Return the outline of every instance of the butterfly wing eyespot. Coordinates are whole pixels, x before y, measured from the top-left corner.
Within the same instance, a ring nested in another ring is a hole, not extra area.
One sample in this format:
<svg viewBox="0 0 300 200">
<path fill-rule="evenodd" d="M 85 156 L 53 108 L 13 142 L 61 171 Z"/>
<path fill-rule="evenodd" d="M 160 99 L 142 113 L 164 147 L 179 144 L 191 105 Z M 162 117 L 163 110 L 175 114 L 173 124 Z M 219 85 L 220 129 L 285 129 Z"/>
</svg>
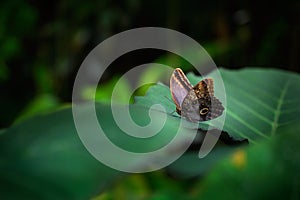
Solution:
<svg viewBox="0 0 300 200">
<path fill-rule="evenodd" d="M 209 108 L 205 107 L 206 108 L 202 108 L 199 112 L 199 114 L 203 116 L 204 115 L 205 115 L 209 112 Z"/>
</svg>

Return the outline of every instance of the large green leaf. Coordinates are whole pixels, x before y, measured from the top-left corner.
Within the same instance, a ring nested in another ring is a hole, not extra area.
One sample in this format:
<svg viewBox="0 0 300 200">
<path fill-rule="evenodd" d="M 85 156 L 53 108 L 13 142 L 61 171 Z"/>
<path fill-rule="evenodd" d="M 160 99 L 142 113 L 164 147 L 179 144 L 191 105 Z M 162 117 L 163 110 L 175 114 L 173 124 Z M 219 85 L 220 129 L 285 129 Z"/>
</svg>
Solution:
<svg viewBox="0 0 300 200">
<path fill-rule="evenodd" d="M 5 198 L 15 198 L 30 199 L 34 198 L 53 199 L 86 199 L 99 191 L 121 174 L 101 164 L 88 153 L 79 139 L 74 125 L 71 108 L 53 113 L 35 117 L 19 123 L 1 132 L 0 139 L 0 162 L 1 196 Z M 254 144 L 262 138 L 268 138 L 279 133 L 284 136 L 283 127 L 288 127 L 293 123 L 299 123 L 299 76 L 295 74 L 276 70 L 249 69 L 234 71 L 222 69 L 220 71 L 224 81 L 227 97 L 226 118 L 224 130 L 232 136 L 246 138 Z M 129 137 L 117 125 L 112 115 L 109 104 L 97 104 L 96 108 L 99 120 L 108 137 L 119 146 L 127 150 L 137 152 L 147 152 L 158 149 L 165 145 L 174 137 L 177 132 L 181 117 L 174 113 L 175 106 L 171 99 L 169 88 L 161 83 L 150 88 L 146 96 L 137 98 L 137 102 L 130 106 L 131 116 L 138 125 L 147 125 L 150 121 L 148 110 L 151 106 L 158 103 L 165 107 L 167 114 L 167 120 L 164 126 L 155 137 L 143 139 Z M 209 168 L 218 160 L 232 151 L 226 147 L 222 149 L 215 149 L 207 158 L 200 160 L 195 156 L 184 156 L 173 164 L 175 170 L 186 169 L 180 173 L 190 173 L 189 176 L 201 173 Z M 193 85 L 202 78 L 190 74 L 189 77 Z M 157 124 L 164 115 L 161 110 L 156 113 L 158 117 L 154 120 Z M 138 163 L 151 164 L 151 160 L 141 159 Z M 178 151 L 185 142 L 184 137 L 178 144 Z M 187 128 L 183 130 L 189 135 L 191 129 Z M 111 156 L 109 149 L 101 149 Z M 189 166 L 193 166 L 193 171 L 188 171 Z M 217 129 L 218 123 L 212 123 Z M 204 166 L 200 170 L 199 166 Z M 124 119 L 129 117 L 125 115 Z"/>
<path fill-rule="evenodd" d="M 77 134 L 74 124 L 71 109 L 68 108 L 60 111 L 45 115 L 37 116 L 28 120 L 23 121 L 1 132 L 0 139 L 0 193 L 2 198 L 9 199 L 86 199 L 95 195 L 116 178 L 123 174 L 105 166 L 91 156 L 81 142 Z M 114 121 L 109 105 L 96 103 L 96 109 L 99 121 L 108 138 L 120 147 L 126 150 L 137 152 L 147 152 L 156 150 L 167 144 L 176 134 L 179 124 L 178 120 L 169 115 L 164 127 L 160 130 L 158 134 L 150 138 L 145 139 L 133 138 L 127 135 L 120 129 Z M 131 106 L 131 114 L 134 120 L 140 125 L 148 124 L 150 120 L 148 113 L 149 109 L 141 106 Z M 151 160 L 141 157 L 140 159 L 119 161 L 132 166 L 134 162 L 151 167 Z M 100 142 L 99 149 L 112 158 L 117 157 L 110 150 L 103 147 Z M 171 154 L 178 150 L 185 142 L 184 137 L 177 143 L 179 147 L 171 152 L 163 152 Z M 158 157 L 153 161 L 158 163 L 168 155 L 163 154 L 161 158 Z M 160 120 L 160 115 L 166 115 L 158 111 L 155 116 L 157 120 Z M 82 105 L 83 112 L 86 108 Z M 84 115 L 81 120 L 86 120 Z M 184 131 L 189 135 L 189 130 Z"/>
<path fill-rule="evenodd" d="M 226 110 L 226 118 L 224 127 L 219 126 L 218 119 L 208 122 L 200 123 L 199 127 L 204 129 L 206 124 L 210 124 L 214 127 L 222 130 L 226 132 L 232 137 L 236 139 L 248 139 L 250 143 L 255 144 L 261 139 L 267 139 L 277 134 L 285 134 L 278 130 L 282 127 L 296 122 L 300 123 L 300 76 L 294 73 L 278 70 L 268 70 L 256 68 L 248 68 L 250 69 L 234 70 L 219 69 L 223 79 L 226 92 L 227 103 Z M 225 155 L 233 151 L 234 149 L 224 145 L 215 147 L 211 153 L 206 157 L 202 159 L 198 159 L 198 152 L 190 152 L 184 155 L 171 165 L 169 169 L 178 176 L 185 177 L 190 177 L 202 174 L 212 167 L 217 161 Z M 175 118 L 180 119 L 175 110 L 175 106 L 171 98 L 170 92 L 168 87 L 162 84 L 158 84 L 149 89 L 148 93 L 143 97 L 136 97 L 137 103 L 149 106 L 156 103 L 164 104 L 167 112 Z M 192 84 L 196 84 L 202 78 L 189 72 L 188 77 Z M 213 73 L 206 76 L 214 76 Z"/>
<path fill-rule="evenodd" d="M 248 68 L 250 69 L 232 70 L 220 69 L 226 92 L 227 101 L 226 112 L 226 119 L 224 127 L 220 127 L 217 119 L 212 122 L 199 123 L 202 128 L 203 124 L 210 123 L 215 127 L 223 130 L 227 132 L 232 136 L 239 138 L 247 138 L 251 143 L 255 143 L 260 139 L 266 139 L 276 134 L 279 127 L 297 121 L 300 123 L 300 76 L 294 73 L 278 70 L 268 70 L 256 68 Z M 162 84 L 158 84 L 150 88 L 146 96 L 136 98 L 138 104 L 149 106 L 156 103 L 164 105 L 168 113 L 175 117 L 179 117 L 175 112 L 175 106 L 171 99 L 169 88 Z M 196 84 L 202 78 L 188 73 L 188 77 L 192 84 Z"/>
<path fill-rule="evenodd" d="M 269 138 L 278 133 L 279 128 L 282 126 L 297 122 L 300 122 L 300 107 L 299 103 L 300 97 L 300 75 L 289 72 L 274 70 L 252 69 L 246 69 L 248 70 L 231 71 L 221 70 L 225 85 L 227 97 L 227 115 L 224 129 L 231 134 L 247 138 L 251 143 L 261 139 Z"/>
<path fill-rule="evenodd" d="M 112 177 L 116 176 L 117 172 L 101 164 L 91 156 L 83 146 L 76 133 L 70 109 L 65 109 L 61 111 L 46 115 L 38 116 L 7 129 L 1 133 L 0 142 L 0 190 L 1 198 L 6 199 L 85 199 L 90 197 L 110 182 Z"/>
</svg>

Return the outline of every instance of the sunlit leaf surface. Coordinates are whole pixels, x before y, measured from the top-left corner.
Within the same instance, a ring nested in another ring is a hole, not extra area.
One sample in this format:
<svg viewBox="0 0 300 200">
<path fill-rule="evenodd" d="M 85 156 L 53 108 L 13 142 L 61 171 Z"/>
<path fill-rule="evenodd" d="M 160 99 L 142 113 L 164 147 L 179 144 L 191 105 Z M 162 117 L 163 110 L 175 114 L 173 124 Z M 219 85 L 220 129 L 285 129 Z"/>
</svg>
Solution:
<svg viewBox="0 0 300 200">
<path fill-rule="evenodd" d="M 252 68 L 253 69 L 232 70 L 220 69 L 226 92 L 227 103 L 226 110 L 226 120 L 223 130 L 236 137 L 245 138 L 254 143 L 260 139 L 266 139 L 276 134 L 279 127 L 285 125 L 298 121 L 300 124 L 300 76 L 292 73 L 278 70 L 268 70 Z M 150 105 L 157 103 L 163 104 L 170 115 L 177 116 L 175 109 L 175 105 L 172 101 L 168 87 L 162 84 L 151 87 L 145 97 L 137 97 L 137 104 Z M 189 73 L 187 76 L 193 85 L 199 82 L 202 78 Z M 222 128 L 216 122 L 215 127 Z"/>
</svg>

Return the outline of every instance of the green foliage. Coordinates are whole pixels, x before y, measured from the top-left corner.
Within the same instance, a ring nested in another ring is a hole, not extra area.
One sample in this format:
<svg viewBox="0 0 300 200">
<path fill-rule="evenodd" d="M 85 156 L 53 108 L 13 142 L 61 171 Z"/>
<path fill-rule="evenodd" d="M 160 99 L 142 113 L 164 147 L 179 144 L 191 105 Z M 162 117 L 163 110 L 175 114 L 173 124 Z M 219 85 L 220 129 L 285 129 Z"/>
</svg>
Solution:
<svg viewBox="0 0 300 200">
<path fill-rule="evenodd" d="M 299 135 L 300 129 L 299 122 L 288 126 L 283 127 L 279 130 L 281 134 L 278 134 L 269 141 L 244 149 L 240 149 L 235 152 L 219 163 L 204 180 L 199 181 L 199 185 L 203 186 L 201 191 L 196 195 L 195 199 L 249 199 L 299 199 L 300 193 L 299 189 L 300 183 L 300 173 L 299 175 L 300 161 L 299 157 L 300 149 L 300 142 Z"/>
<path fill-rule="evenodd" d="M 300 97 L 300 90 L 298 86 L 300 85 L 300 79 L 299 75 L 293 73 L 277 70 L 267 70 L 256 68 L 239 70 L 233 70 L 219 69 L 223 79 L 226 92 L 227 103 L 226 110 L 226 119 L 224 128 L 219 127 L 218 118 L 208 123 L 227 132 L 232 136 L 239 138 L 247 138 L 251 143 L 255 143 L 261 139 L 267 139 L 277 133 L 278 129 L 282 126 L 288 125 L 296 121 L 300 123 L 300 105 L 298 104 Z M 174 103 L 172 102 L 170 92 L 168 87 L 162 84 L 159 84 L 150 88 L 145 97 L 136 97 L 137 104 L 150 106 L 156 103 L 164 105 L 167 113 L 172 113 L 176 116 Z M 193 85 L 199 82 L 201 78 L 189 73 L 187 76 Z"/>
<path fill-rule="evenodd" d="M 158 199 L 168 199 L 175 196 L 184 198 L 213 197 L 230 197 L 234 195 L 241 197 L 269 197 L 270 192 L 278 189 L 280 182 L 287 182 L 292 179 L 291 187 L 283 187 L 280 191 L 293 194 L 299 183 L 292 178 L 292 173 L 299 169 L 299 159 L 296 155 L 299 150 L 296 136 L 299 131 L 300 118 L 299 113 L 299 75 L 277 70 L 247 69 L 235 71 L 221 69 L 227 95 L 226 118 L 224 130 L 233 137 L 250 139 L 251 147 L 232 148 L 228 145 L 218 146 L 205 159 L 198 159 L 197 154 L 192 152 L 186 154 L 168 168 L 172 174 L 178 177 L 193 177 L 200 175 L 206 177 L 203 183 L 202 178 L 197 178 L 195 182 L 185 181 L 181 183 L 164 175 L 160 176 L 154 173 L 136 178 L 122 179 L 123 173 L 117 172 L 101 164 L 90 155 L 84 147 L 77 135 L 70 108 L 44 115 L 37 116 L 19 123 L 1 132 L 0 139 L 0 151 L 1 163 L 0 168 L 1 196 L 5 198 L 16 198 L 29 199 L 33 198 L 52 199 L 84 199 L 93 197 L 103 199 L 111 197 L 116 197 L 115 192 L 128 195 L 128 198 L 135 197 Z M 138 125 L 147 125 L 150 121 L 148 113 L 149 107 L 158 102 L 166 108 L 167 120 L 165 125 L 156 136 L 145 140 L 129 137 L 119 128 L 115 122 L 108 104 L 97 103 L 96 108 L 99 121 L 108 137 L 117 145 L 128 150 L 138 152 L 147 152 L 160 148 L 173 138 L 177 131 L 180 120 L 179 116 L 174 113 L 175 107 L 171 100 L 169 88 L 162 84 L 157 84 L 149 89 L 145 97 L 136 97 L 136 103 L 130 106 L 131 116 Z M 202 78 L 189 74 L 189 78 L 194 85 Z M 159 123 L 164 114 L 159 111 L 153 123 Z M 109 190 L 104 190 L 116 180 L 123 180 Z M 280 179 L 272 184 L 272 177 L 279 174 Z M 261 196 L 250 195 L 253 190 L 257 191 Z M 140 163 L 149 164 L 148 160 L 142 159 Z M 211 123 L 219 129 L 217 121 Z M 289 170 L 291 174 L 284 175 L 285 170 Z M 140 182 L 142 186 L 138 188 L 136 182 Z M 188 136 L 190 130 L 184 128 Z M 261 189 L 266 185 L 271 185 L 266 189 Z M 102 150 L 109 153 L 109 149 Z M 158 187 L 161 182 L 166 183 Z M 211 170 L 210 175 L 205 176 Z M 102 191 L 102 195 L 96 196 Z M 214 192 L 219 188 L 218 193 Z"/>
<path fill-rule="evenodd" d="M 262 3 L 258 7 L 254 1 L 241 4 L 233 2 L 231 7 L 238 8 L 228 10 L 228 3 L 220 3 L 216 10 L 216 2 L 212 1 L 204 3 L 200 1 L 183 4 L 179 2 L 170 2 L 126 0 L 121 3 L 112 2 L 105 0 L 97 2 L 85 2 L 83 6 L 81 1 L 61 1 L 53 3 L 41 2 L 34 3 L 23 0 L 4 1 L 0 2 L 0 77 L 2 97 L 0 103 L 6 108 L 2 111 L 6 114 L 0 117 L 0 127 L 10 126 L 28 103 L 37 96 L 50 93 L 61 102 L 69 102 L 74 76 L 84 57 L 90 50 L 102 41 L 116 33 L 135 27 L 152 26 L 164 27 L 174 29 L 190 36 L 201 44 L 208 52 L 217 64 L 231 68 L 236 68 L 245 64 L 258 65 L 267 68 L 271 66 L 280 66 L 285 69 L 299 72 L 298 45 L 298 22 L 292 18 L 298 15 L 299 6 L 297 1 L 281 2 L 273 3 L 271 11 L 268 3 Z M 108 78 L 118 76 L 137 64 L 151 62 L 159 60 L 163 62 L 167 60 L 170 66 L 181 67 L 186 71 L 193 69 L 187 62 L 183 63 L 178 58 L 161 58 L 164 53 L 158 54 L 154 53 L 149 60 L 149 54 L 128 58 L 126 54 L 121 63 L 112 64 L 111 68 L 108 72 Z M 162 74 L 152 69 L 150 74 L 142 76 L 146 79 L 150 76 L 160 80 Z M 156 10 L 160 8 L 156 16 L 144 10 Z M 268 18 L 265 17 L 265 10 L 268 10 Z"/>
<path fill-rule="evenodd" d="M 130 84 L 124 79 L 119 79 L 118 77 L 114 77 L 107 82 L 102 84 L 97 88 L 96 93 L 97 94 L 93 94 L 90 88 L 85 88 L 82 93 L 82 95 L 83 99 L 88 100 L 95 100 L 96 102 L 109 103 L 110 103 L 113 89 L 117 90 L 115 92 L 117 96 L 115 98 L 115 102 L 122 104 L 128 104 L 131 96 L 130 92 L 131 90 Z M 119 82 L 118 87 L 114 87 L 118 81 Z"/>
<path fill-rule="evenodd" d="M 76 133 L 70 109 L 66 109 L 50 114 L 37 116 L 3 131 L 0 138 L 0 155 L 1 159 L 0 172 L 0 190 L 1 198 L 8 199 L 86 199 L 97 192 L 113 179 L 119 173 L 101 164 L 90 155 L 84 147 Z"/>
<path fill-rule="evenodd" d="M 19 122 L 26 119 L 34 116 L 38 114 L 45 113 L 55 110 L 58 106 L 59 108 L 59 103 L 58 99 L 54 96 L 49 94 L 45 94 L 38 96 L 30 102 L 27 106 L 19 115 L 19 116 L 15 121 L 15 122 Z"/>
<path fill-rule="evenodd" d="M 250 143 L 256 144 L 263 139 L 269 139 L 274 135 L 281 133 L 281 128 L 295 123 L 296 122 L 300 123 L 300 105 L 297 103 L 300 99 L 300 92 L 298 86 L 300 83 L 299 75 L 288 72 L 277 70 L 249 69 L 239 70 L 230 70 L 222 69 L 220 70 L 225 86 L 227 102 L 226 111 L 226 120 L 223 128 L 219 126 L 218 119 L 207 122 L 215 127 L 223 130 L 230 134 L 234 139 L 248 139 Z M 170 166 L 170 170 L 182 177 L 192 177 L 196 175 L 200 175 L 204 173 L 226 154 L 231 153 L 233 149 L 226 146 L 217 146 L 208 156 L 202 159 L 198 159 L 197 153 L 187 153 Z M 173 113 L 174 117 L 178 119 L 178 115 L 174 112 L 175 106 L 171 99 L 169 88 L 163 84 L 159 84 L 150 88 L 145 97 L 136 97 L 137 104 L 145 105 L 149 106 L 156 103 L 164 104 L 165 108 L 168 113 Z M 189 73 L 188 77 L 192 84 L 199 82 L 201 78 Z M 199 127 L 204 128 L 206 123 L 200 123 Z"/>
<path fill-rule="evenodd" d="M 238 137 L 247 138 L 250 142 L 255 143 L 261 139 L 267 139 L 278 133 L 279 128 L 296 122 L 300 122 L 300 105 L 298 104 L 300 97 L 300 90 L 298 86 L 300 85 L 300 79 L 299 75 L 289 72 L 278 70 L 269 70 L 250 68 L 248 69 L 233 71 L 222 69 L 220 70 L 225 86 L 227 100 L 225 128 L 222 128 L 233 136 Z M 193 83 L 195 83 L 200 80 L 191 74 L 190 78 Z"/>
<path fill-rule="evenodd" d="M 119 199 L 125 196 L 129 199 L 150 198 L 148 199 L 200 198 L 197 194 L 204 191 L 201 178 L 195 186 L 193 181 L 170 178 L 164 171 L 142 175 L 124 177 L 96 162 L 88 153 L 79 141 L 72 119 L 70 108 L 59 110 L 65 103 L 69 104 L 71 100 L 71 92 L 75 74 L 85 55 L 100 42 L 117 33 L 134 27 L 153 26 L 171 28 L 187 34 L 204 46 L 215 62 L 230 69 L 247 64 L 264 67 L 277 66 L 290 71 L 299 71 L 299 29 L 297 17 L 299 12 L 299 1 L 289 1 L 267 2 L 222 2 L 208 1 L 193 1 L 188 3 L 177 1 L 148 1 L 126 0 L 118 3 L 105 0 L 95 2 L 65 1 L 50 2 L 14 0 L 0 2 L 0 72 L 1 94 L 0 103 L 2 107 L 0 119 L 1 128 L 8 128 L 0 130 L 0 198 L 8 199 L 86 199 L 102 192 L 98 199 Z M 229 95 L 227 100 L 228 106 L 226 122 L 224 129 L 235 138 L 247 138 L 253 146 L 248 153 L 264 148 L 268 151 L 257 151 L 255 158 L 270 161 L 262 170 L 270 172 L 274 177 L 264 176 L 260 179 L 272 179 L 278 174 L 283 185 L 299 188 L 299 183 L 283 170 L 278 170 L 277 166 L 297 175 L 296 171 L 285 166 L 290 162 L 281 158 L 291 154 L 298 163 L 296 156 L 298 150 L 293 146 L 294 154 L 285 150 L 290 149 L 289 144 L 297 144 L 297 139 L 295 133 L 300 131 L 296 127 L 299 120 L 299 104 L 298 75 L 273 70 L 261 72 L 271 74 L 260 78 L 261 69 L 257 72 L 244 70 L 232 72 L 222 71 Z M 107 104 L 110 100 L 111 90 L 120 74 L 138 64 L 155 61 L 188 71 L 193 67 L 177 57 L 160 56 L 148 60 L 149 54 L 139 56 L 128 58 L 126 54 L 121 63 L 112 64 L 107 72 L 106 80 L 98 89 L 94 98 L 88 88 L 83 94 L 84 99 L 95 99 L 100 103 L 98 112 L 101 117 L 101 111 L 110 118 L 103 122 L 107 130 L 112 130 L 109 138 L 122 147 L 130 145 L 129 150 L 144 151 L 163 146 L 173 135 L 172 131 L 178 126 L 178 116 L 174 111 L 175 105 L 171 102 L 168 88 L 161 85 L 151 87 L 146 97 L 139 97 L 137 104 L 131 107 L 134 119 L 141 124 L 146 124 L 150 121 L 147 110 L 152 103 L 159 102 L 165 106 L 169 115 L 167 125 L 156 138 L 142 142 L 135 140 L 130 142 L 116 126 L 113 121 Z M 226 145 L 216 147 L 206 158 L 199 160 L 196 152 L 188 152 L 166 170 L 177 177 L 194 177 L 198 175 L 204 176 L 220 159 L 236 150 Z M 262 181 L 263 185 L 249 188 L 257 191 L 250 194 L 242 188 L 241 192 L 253 197 L 254 193 L 270 192 L 261 188 L 268 187 L 283 194 L 288 191 L 286 187 L 271 188 L 279 182 L 268 182 Z M 212 188 L 219 189 L 215 193 L 223 194 L 222 174 L 217 173 L 214 181 L 205 180 L 207 192 L 201 198 L 208 197 Z M 156 68 L 150 68 L 139 79 L 144 80 L 168 81 L 169 77 Z M 117 99 L 119 103 L 128 103 L 130 86 L 125 81 L 118 91 Z M 235 167 L 228 166 L 232 171 L 226 183 L 226 191 L 233 194 L 235 185 L 229 185 L 239 175 Z M 250 157 L 245 165 L 250 168 L 244 173 L 262 175 L 255 168 L 255 164 Z M 189 78 L 193 83 L 198 82 L 200 78 L 190 74 Z M 134 94 L 144 95 L 146 87 Z M 244 185 L 243 180 L 235 181 L 238 186 Z M 286 179 L 290 178 L 295 184 L 290 186 Z M 281 135 L 277 142 L 272 141 L 277 135 Z M 300 196 L 294 192 L 292 198 L 296 199 Z M 114 186 L 110 182 L 117 182 Z"/>
</svg>

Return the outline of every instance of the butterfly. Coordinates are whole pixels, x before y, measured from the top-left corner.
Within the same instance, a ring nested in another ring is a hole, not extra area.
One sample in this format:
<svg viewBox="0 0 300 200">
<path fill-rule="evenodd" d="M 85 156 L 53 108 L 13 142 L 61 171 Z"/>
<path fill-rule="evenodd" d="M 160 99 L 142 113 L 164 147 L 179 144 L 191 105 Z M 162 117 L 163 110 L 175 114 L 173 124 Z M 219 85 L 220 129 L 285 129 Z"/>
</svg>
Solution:
<svg viewBox="0 0 300 200">
<path fill-rule="evenodd" d="M 176 112 L 183 117 L 189 121 L 195 122 L 204 121 L 210 120 L 218 117 L 222 115 L 224 108 L 221 103 L 214 95 L 214 82 L 212 78 L 208 78 L 204 79 L 198 83 L 193 87 L 186 76 L 180 68 L 176 68 L 171 76 L 170 81 L 170 89 L 173 100 L 176 105 Z"/>
</svg>

